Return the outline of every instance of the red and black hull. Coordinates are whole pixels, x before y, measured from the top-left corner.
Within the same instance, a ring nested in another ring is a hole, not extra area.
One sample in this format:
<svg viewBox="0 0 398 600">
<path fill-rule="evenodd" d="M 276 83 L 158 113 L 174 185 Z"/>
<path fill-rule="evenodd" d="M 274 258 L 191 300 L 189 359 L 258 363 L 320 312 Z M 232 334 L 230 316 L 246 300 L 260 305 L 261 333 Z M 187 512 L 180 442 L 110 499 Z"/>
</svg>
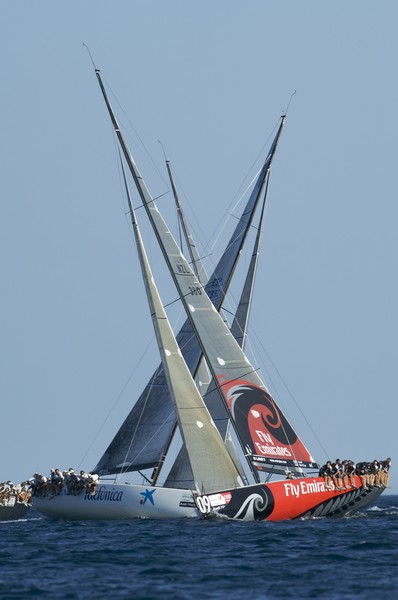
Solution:
<svg viewBox="0 0 398 600">
<path fill-rule="evenodd" d="M 218 516 L 226 518 L 251 521 L 256 520 L 280 521 L 300 518 L 327 517 L 340 517 L 364 508 L 372 504 L 385 489 L 380 487 L 363 488 L 360 478 L 356 477 L 355 487 L 351 486 L 347 489 L 326 489 L 323 478 L 319 477 L 277 481 L 266 484 L 258 484 L 197 497 L 196 502 L 202 516 Z"/>
</svg>

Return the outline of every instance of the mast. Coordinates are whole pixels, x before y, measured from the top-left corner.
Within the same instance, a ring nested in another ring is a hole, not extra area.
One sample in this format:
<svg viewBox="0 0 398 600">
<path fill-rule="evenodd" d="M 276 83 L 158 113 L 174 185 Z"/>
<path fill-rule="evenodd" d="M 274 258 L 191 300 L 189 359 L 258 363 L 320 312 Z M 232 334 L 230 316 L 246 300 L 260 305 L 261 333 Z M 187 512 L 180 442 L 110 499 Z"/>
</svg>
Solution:
<svg viewBox="0 0 398 600">
<path fill-rule="evenodd" d="M 265 212 L 266 200 L 269 182 L 269 174 L 267 178 L 263 202 L 258 225 L 258 229 L 249 266 L 236 313 L 231 326 L 231 332 L 242 349 L 244 348 L 247 335 L 247 331 L 252 301 L 256 274 L 258 264 L 259 252 L 263 230 L 263 221 Z"/>
<path fill-rule="evenodd" d="M 183 212 L 175 185 L 170 165 L 170 161 L 166 159 L 166 165 L 177 210 L 177 214 L 181 225 L 184 236 L 191 260 L 192 267 L 199 281 L 205 285 L 207 282 L 207 277 L 199 255 L 197 251 L 195 243 L 191 234 Z"/>
</svg>

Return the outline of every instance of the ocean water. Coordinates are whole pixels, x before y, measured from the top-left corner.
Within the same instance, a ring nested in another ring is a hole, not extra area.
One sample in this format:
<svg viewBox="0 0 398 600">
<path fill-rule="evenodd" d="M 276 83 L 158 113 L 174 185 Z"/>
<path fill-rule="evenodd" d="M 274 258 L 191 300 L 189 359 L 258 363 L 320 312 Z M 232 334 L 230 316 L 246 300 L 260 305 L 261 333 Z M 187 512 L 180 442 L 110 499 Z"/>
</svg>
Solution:
<svg viewBox="0 0 398 600">
<path fill-rule="evenodd" d="M 338 599 L 379 598 L 385 600 L 398 598 L 398 496 L 386 495 L 378 499 L 375 506 L 350 518 L 335 520 L 322 519 L 272 523 L 253 523 L 189 520 L 180 521 L 78 522 L 51 521 L 30 510 L 25 520 L 0 523 L 0 600 L 38 598 L 65 599 L 85 598 L 102 599 L 201 599 L 304 599 L 313 598 Z"/>
</svg>

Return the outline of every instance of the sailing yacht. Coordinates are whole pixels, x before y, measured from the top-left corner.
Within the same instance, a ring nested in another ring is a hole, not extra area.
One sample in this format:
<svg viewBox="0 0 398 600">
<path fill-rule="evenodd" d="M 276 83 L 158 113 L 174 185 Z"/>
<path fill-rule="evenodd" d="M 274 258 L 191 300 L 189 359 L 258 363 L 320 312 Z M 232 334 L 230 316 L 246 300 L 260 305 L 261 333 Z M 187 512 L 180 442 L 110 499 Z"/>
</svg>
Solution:
<svg viewBox="0 0 398 600">
<path fill-rule="evenodd" d="M 73 519 L 112 519 L 144 517 L 156 518 L 187 517 L 197 516 L 198 512 L 192 496 L 192 471 L 183 447 L 163 486 L 157 484 L 177 425 L 177 421 L 165 375 L 162 362 L 150 380 L 101 458 L 91 472 L 98 474 L 100 478 L 95 495 L 89 492 L 77 495 L 68 494 L 65 487 L 61 494 L 34 495 L 33 502 L 35 508 L 49 517 Z M 265 194 L 271 165 L 284 123 L 283 118 L 245 206 L 223 254 L 209 279 L 197 254 L 195 258 L 201 278 L 216 310 L 220 310 L 253 220 L 256 209 L 262 198 L 265 203 Z M 206 377 L 199 376 L 203 367 L 201 348 L 187 319 L 176 337 L 179 346 L 190 371 L 193 375 L 198 374 L 198 384 L 210 405 L 214 404 L 213 417 L 221 428 L 224 424 L 226 443 L 233 453 L 231 442 L 226 431 L 229 418 L 221 404 L 214 402 L 214 395 L 207 391 Z M 129 473 L 146 473 L 152 471 L 142 484 L 124 483 Z M 248 314 L 249 303 L 245 297 L 246 310 L 241 308 L 241 316 L 236 320 L 235 329 L 241 331 L 236 324 L 244 320 L 243 314 Z M 121 134 L 115 118 L 115 129 Z M 187 234 L 191 240 L 190 247 L 194 246 L 191 235 Z"/>
<path fill-rule="evenodd" d="M 31 505 L 27 502 L 21 502 L 16 500 L 16 498 L 12 498 L 11 500 L 7 501 L 0 501 L 0 521 L 17 520 L 25 516 Z"/>
<path fill-rule="evenodd" d="M 260 197 L 266 189 L 272 160 L 284 122 L 283 116 L 276 136 L 261 170 L 247 205 L 221 261 L 206 285 L 183 255 L 158 209 L 126 145 L 102 82 L 100 71 L 95 71 L 124 158 L 139 194 L 188 318 L 179 335 L 175 338 L 162 305 L 147 258 L 129 194 L 130 213 L 147 296 L 162 362 L 161 377 L 158 371 L 152 380 L 160 383 L 156 404 L 152 405 L 152 419 L 154 407 L 174 416 L 166 421 L 163 451 L 154 464 L 142 454 L 143 444 L 136 454 L 125 453 L 126 441 L 132 446 L 128 433 L 137 414 L 134 408 L 94 470 L 102 477 L 110 473 L 133 471 L 154 466 L 154 474 L 148 485 L 110 484 L 100 481 L 94 494 L 89 492 L 76 496 L 65 494 L 33 498 L 33 506 L 48 516 L 70 518 L 107 518 L 215 516 L 247 520 L 277 520 L 311 516 L 343 515 L 368 505 L 382 493 L 382 488 L 364 489 L 359 478 L 351 489 L 326 488 L 323 478 L 317 476 L 318 466 L 305 446 L 272 397 L 263 381 L 245 354 L 243 348 L 256 262 L 252 260 L 232 330 L 219 312 Z M 177 421 L 184 445 L 176 463 L 181 462 L 185 468 L 176 471 L 163 487 L 154 485 Z M 192 379 L 204 358 L 212 379 L 204 391 Z M 229 433 L 230 426 L 243 454 L 244 467 L 234 451 Z M 278 480 L 264 481 L 270 474 L 279 476 Z M 286 480 L 287 470 L 294 474 L 295 480 Z M 183 481 L 176 472 L 188 474 Z M 258 234 L 254 254 L 258 252 Z"/>
<path fill-rule="evenodd" d="M 354 484 L 340 488 L 325 485 L 323 478 L 317 476 L 319 467 L 270 394 L 265 384 L 250 362 L 218 311 L 214 307 L 206 290 L 186 260 L 152 198 L 138 169 L 125 144 L 102 83 L 98 69 L 96 74 L 121 148 L 170 273 L 212 376 L 212 387 L 222 401 L 253 477 L 256 483 L 213 493 L 199 495 L 195 500 L 202 515 L 217 514 L 231 518 L 280 520 L 308 516 L 344 515 L 369 505 L 382 493 L 383 489 L 377 486 L 364 487 L 358 476 Z M 288 469 L 295 477 L 295 481 L 283 479 L 266 483 L 260 481 L 263 473 L 285 475 Z"/>
</svg>

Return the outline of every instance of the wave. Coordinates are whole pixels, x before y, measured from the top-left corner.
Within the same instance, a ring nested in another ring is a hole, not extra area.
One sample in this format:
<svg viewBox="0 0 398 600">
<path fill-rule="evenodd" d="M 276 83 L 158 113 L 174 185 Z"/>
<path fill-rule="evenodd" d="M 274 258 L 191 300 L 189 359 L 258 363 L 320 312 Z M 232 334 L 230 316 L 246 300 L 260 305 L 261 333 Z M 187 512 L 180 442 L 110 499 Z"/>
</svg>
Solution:
<svg viewBox="0 0 398 600">
<path fill-rule="evenodd" d="M 33 517 L 29 518 L 25 517 L 25 518 L 16 519 L 12 519 L 8 520 L 0 521 L 0 525 L 6 525 L 25 522 L 30 522 L 43 520 L 43 517 Z"/>
</svg>

